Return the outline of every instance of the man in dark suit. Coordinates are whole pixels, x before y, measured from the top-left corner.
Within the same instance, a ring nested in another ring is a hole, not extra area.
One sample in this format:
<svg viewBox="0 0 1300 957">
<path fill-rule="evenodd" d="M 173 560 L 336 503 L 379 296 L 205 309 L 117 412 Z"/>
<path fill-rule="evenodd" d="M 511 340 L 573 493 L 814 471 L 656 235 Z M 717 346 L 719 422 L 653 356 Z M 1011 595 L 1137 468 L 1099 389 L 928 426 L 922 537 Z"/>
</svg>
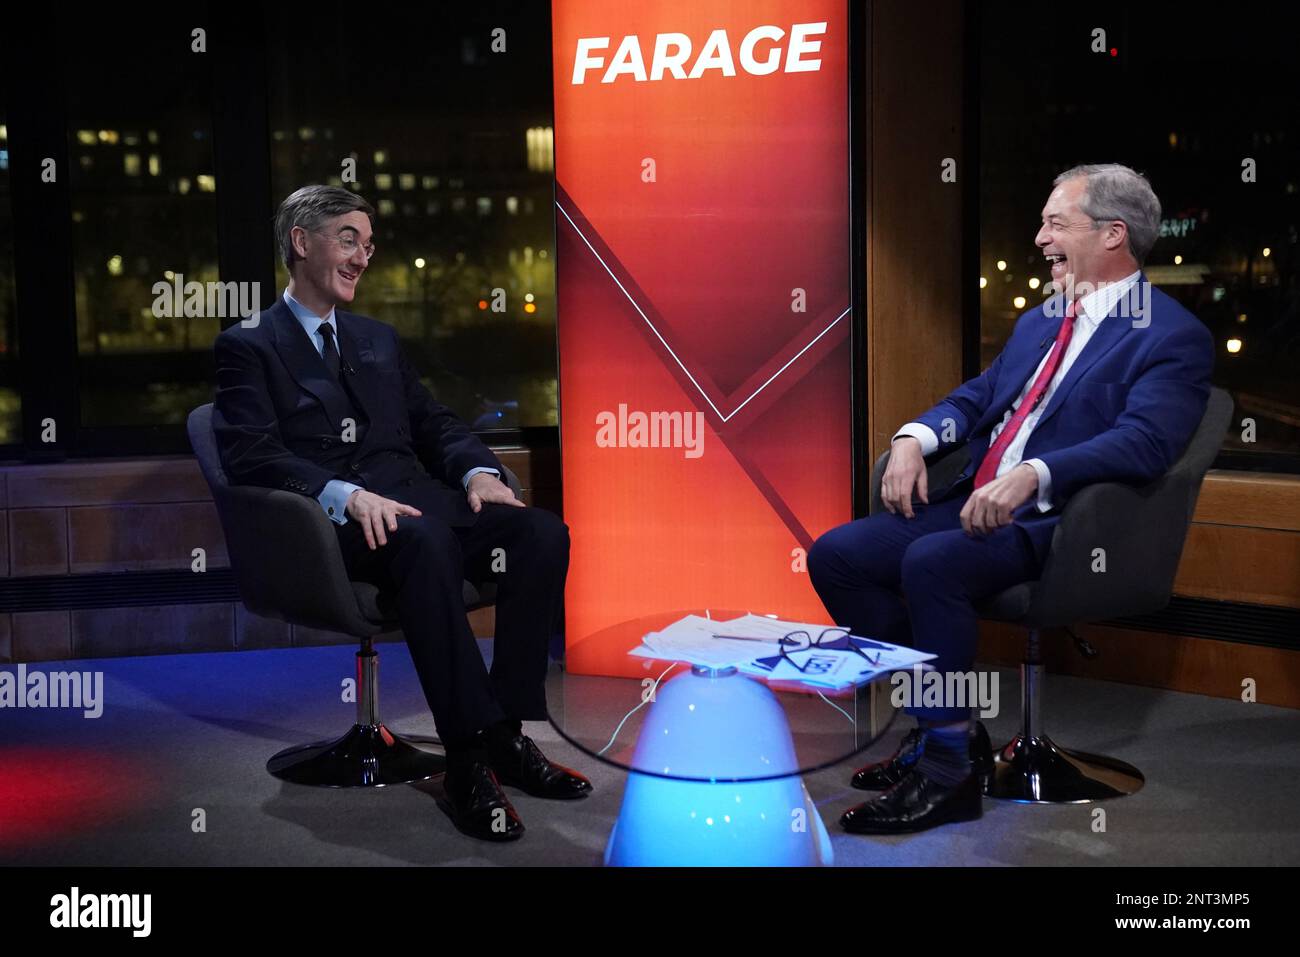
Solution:
<svg viewBox="0 0 1300 957">
<path fill-rule="evenodd" d="M 1039 578 L 1062 507 L 1081 487 L 1098 482 L 1149 483 L 1164 474 L 1184 450 L 1205 412 L 1214 357 L 1212 336 L 1200 321 L 1149 283 L 1139 268 L 1158 235 L 1160 204 L 1146 179 L 1123 165 L 1075 166 L 1058 177 L 1044 208 L 1036 241 L 1048 262 L 1058 293 L 1020 317 L 1003 351 L 983 374 L 965 383 L 894 436 L 880 493 L 886 511 L 833 529 L 816 541 L 808 559 L 811 580 L 835 622 L 861 633 L 936 654 L 935 667 L 942 674 L 970 671 L 977 643 L 976 603 L 1013 585 Z M 982 764 L 992 760 L 982 725 L 972 740 L 969 702 L 945 701 L 941 707 L 908 707 L 920 724 L 891 759 L 858 770 L 851 784 L 885 793 L 844 813 L 841 824 L 852 833 L 898 833 L 981 816 L 981 796 L 971 754 Z M 924 457 L 965 443 L 970 444 L 971 462 L 949 489 L 928 490 Z"/>
<path fill-rule="evenodd" d="M 218 383 L 213 422 L 224 468 L 234 482 L 293 491 L 316 499 L 333 522 L 349 574 L 392 589 L 404 635 L 447 754 L 446 795 L 454 824 L 468 834 L 491 840 L 517 839 L 524 827 L 500 786 L 503 782 L 545 798 L 577 798 L 591 791 L 587 778 L 549 761 L 522 731 L 522 721 L 546 718 L 544 687 L 549 641 L 559 626 L 569 551 L 568 527 L 554 514 L 522 505 L 502 480 L 500 462 L 460 419 L 433 398 L 405 357 L 393 327 L 335 307 L 352 301 L 358 281 L 371 260 L 374 211 L 366 201 L 342 188 L 307 185 L 281 203 L 275 225 L 279 253 L 292 277 L 283 296 L 251 322 L 222 331 L 215 343 Z M 488 673 L 466 617 L 461 584 L 466 577 L 497 578 L 495 658 Z"/>
</svg>

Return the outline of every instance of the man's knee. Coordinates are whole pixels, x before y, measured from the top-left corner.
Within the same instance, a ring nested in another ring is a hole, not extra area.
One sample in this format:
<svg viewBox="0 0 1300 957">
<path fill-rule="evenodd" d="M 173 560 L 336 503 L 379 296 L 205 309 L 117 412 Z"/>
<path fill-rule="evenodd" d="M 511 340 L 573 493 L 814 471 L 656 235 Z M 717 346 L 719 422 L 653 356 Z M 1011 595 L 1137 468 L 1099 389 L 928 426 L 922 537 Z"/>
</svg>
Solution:
<svg viewBox="0 0 1300 957">
<path fill-rule="evenodd" d="M 946 533 L 936 533 L 919 537 L 909 544 L 902 557 L 901 570 L 902 585 L 905 593 L 916 593 L 951 584 L 953 568 L 952 556 L 949 548 L 945 548 Z"/>
<path fill-rule="evenodd" d="M 532 520 L 537 523 L 538 533 L 548 553 L 554 556 L 557 563 L 560 559 L 568 563 L 569 545 L 569 535 L 568 526 L 560 516 L 541 508 L 529 508 L 529 512 L 536 512 L 537 517 Z"/>
<path fill-rule="evenodd" d="M 807 568 L 810 579 L 815 587 L 828 581 L 828 575 L 841 562 L 840 549 L 842 545 L 839 534 L 844 525 L 828 531 L 816 539 L 807 554 Z"/>
<path fill-rule="evenodd" d="M 512 506 L 498 505 L 499 514 L 493 518 L 500 522 L 497 533 L 503 543 L 512 542 L 526 546 L 546 556 L 558 558 L 569 555 L 570 535 L 568 525 L 554 513 L 544 509 L 530 506 L 523 508 Z"/>
<path fill-rule="evenodd" d="M 423 550 L 428 550 L 440 554 L 460 556 L 460 543 L 453 529 L 443 519 L 428 513 L 418 516 L 397 516 L 398 532 L 388 534 L 390 543 L 396 541 L 407 543 Z"/>
<path fill-rule="evenodd" d="M 807 563 L 809 574 L 814 585 L 849 580 L 882 583 L 889 581 L 888 550 L 878 538 L 879 524 L 871 519 L 863 519 L 841 525 L 826 532 L 815 541 L 808 554 Z"/>
<path fill-rule="evenodd" d="M 554 513 L 544 509 L 533 507 L 529 507 L 523 510 L 526 514 L 534 535 L 547 551 L 556 554 L 568 555 L 570 547 L 570 530 L 566 523 Z"/>
</svg>

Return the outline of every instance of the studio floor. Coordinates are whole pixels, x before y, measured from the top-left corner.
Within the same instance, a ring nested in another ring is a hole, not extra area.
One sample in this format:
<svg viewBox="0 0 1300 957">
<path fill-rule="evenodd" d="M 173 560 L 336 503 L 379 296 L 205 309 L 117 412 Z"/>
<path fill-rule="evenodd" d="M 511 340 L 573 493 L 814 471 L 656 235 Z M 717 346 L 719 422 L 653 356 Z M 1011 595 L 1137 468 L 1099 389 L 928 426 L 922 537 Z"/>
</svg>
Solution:
<svg viewBox="0 0 1300 957">
<path fill-rule="evenodd" d="M 551 758 L 583 771 L 595 784 L 594 795 L 580 802 L 549 802 L 510 792 L 528 830 L 520 841 L 504 845 L 483 844 L 458 833 L 436 805 L 439 781 L 370 790 L 316 789 L 282 783 L 265 772 L 266 759 L 284 747 L 339 735 L 353 723 L 354 706 L 341 701 L 340 684 L 354 673 L 353 647 L 333 647 L 57 662 L 28 666 L 48 671 L 103 670 L 105 710 L 98 719 L 65 709 L 0 709 L 0 863 L 8 865 L 254 865 L 344 866 L 353 865 L 598 865 L 619 807 L 627 774 L 580 754 L 544 722 L 525 726 Z M 854 766 L 891 752 L 911 722 L 901 717 L 875 746 L 854 761 L 807 776 L 804 780 L 832 835 L 836 866 L 953 865 L 1292 865 L 1300 863 L 1300 711 L 1074 678 L 1048 677 L 1045 694 L 1048 733 L 1060 744 L 1124 759 L 1143 770 L 1148 784 L 1136 795 L 1099 805 L 1034 806 L 985 801 L 983 819 L 900 838 L 845 835 L 835 823 L 844 809 L 866 797 L 846 784 Z M 381 705 L 384 721 L 399 733 L 435 733 L 404 644 L 382 643 Z M 1003 714 L 986 722 L 996 747 L 1012 735 L 1018 720 L 1018 675 L 1002 672 Z M 1104 831 L 1096 827 L 1095 807 L 1105 808 Z"/>
</svg>

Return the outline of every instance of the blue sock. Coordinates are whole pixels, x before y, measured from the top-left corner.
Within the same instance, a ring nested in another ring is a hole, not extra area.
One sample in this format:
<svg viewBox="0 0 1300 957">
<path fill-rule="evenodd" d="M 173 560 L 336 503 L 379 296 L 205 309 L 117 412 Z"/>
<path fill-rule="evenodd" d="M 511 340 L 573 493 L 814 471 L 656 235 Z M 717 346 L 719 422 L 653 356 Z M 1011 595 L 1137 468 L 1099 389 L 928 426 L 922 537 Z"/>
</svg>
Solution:
<svg viewBox="0 0 1300 957">
<path fill-rule="evenodd" d="M 937 783 L 946 787 L 953 787 L 960 783 L 973 772 L 970 757 L 970 737 L 968 728 L 941 729 L 932 727 L 926 729 L 926 738 L 923 753 L 915 769 Z"/>
</svg>

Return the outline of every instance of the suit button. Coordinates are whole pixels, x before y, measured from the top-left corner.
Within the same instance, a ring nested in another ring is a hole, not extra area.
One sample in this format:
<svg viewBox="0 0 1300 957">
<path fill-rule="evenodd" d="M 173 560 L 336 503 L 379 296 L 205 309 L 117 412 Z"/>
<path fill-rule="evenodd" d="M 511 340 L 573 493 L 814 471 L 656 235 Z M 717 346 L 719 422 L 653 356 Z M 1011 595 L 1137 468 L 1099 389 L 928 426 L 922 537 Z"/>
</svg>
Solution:
<svg viewBox="0 0 1300 957">
<path fill-rule="evenodd" d="M 358 463 L 353 462 L 350 466 L 350 470 L 354 473 L 358 473 L 360 470 Z"/>
<path fill-rule="evenodd" d="M 321 441 L 320 446 L 323 450 L 330 446 L 330 438 L 323 438 Z"/>
</svg>

